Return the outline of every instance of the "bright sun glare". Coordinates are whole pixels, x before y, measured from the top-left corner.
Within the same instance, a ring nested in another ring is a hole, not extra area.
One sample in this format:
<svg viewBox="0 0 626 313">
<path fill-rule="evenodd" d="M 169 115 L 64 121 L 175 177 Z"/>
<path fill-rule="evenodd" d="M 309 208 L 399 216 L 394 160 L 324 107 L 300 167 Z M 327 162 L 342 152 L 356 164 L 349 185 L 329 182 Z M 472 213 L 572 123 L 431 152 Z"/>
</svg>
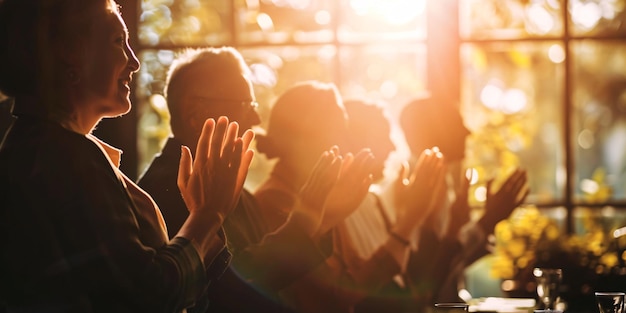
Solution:
<svg viewBox="0 0 626 313">
<path fill-rule="evenodd" d="M 377 15 L 383 18 L 388 23 L 394 25 L 401 25 L 411 21 L 424 12 L 426 3 L 426 0 L 351 0 L 350 5 L 351 7 L 357 15 Z"/>
</svg>

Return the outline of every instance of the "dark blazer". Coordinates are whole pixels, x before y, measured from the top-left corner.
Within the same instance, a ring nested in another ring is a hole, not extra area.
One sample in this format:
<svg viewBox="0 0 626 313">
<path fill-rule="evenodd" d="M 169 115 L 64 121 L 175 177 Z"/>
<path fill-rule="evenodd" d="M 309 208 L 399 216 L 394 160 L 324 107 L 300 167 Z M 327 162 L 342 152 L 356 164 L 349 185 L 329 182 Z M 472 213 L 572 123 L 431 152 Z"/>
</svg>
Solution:
<svg viewBox="0 0 626 313">
<path fill-rule="evenodd" d="M 0 303 L 5 302 L 9 311 L 41 312 L 175 312 L 192 305 L 208 284 L 206 271 L 196 250 L 188 240 L 178 237 L 168 240 L 160 224 L 156 209 L 148 196 L 127 183 L 131 183 L 111 163 L 95 139 L 68 130 L 53 122 L 33 116 L 20 116 L 9 130 L 0 148 L 0 235 L 2 239 L 0 265 Z M 138 191 L 144 202 L 136 203 Z"/>
</svg>

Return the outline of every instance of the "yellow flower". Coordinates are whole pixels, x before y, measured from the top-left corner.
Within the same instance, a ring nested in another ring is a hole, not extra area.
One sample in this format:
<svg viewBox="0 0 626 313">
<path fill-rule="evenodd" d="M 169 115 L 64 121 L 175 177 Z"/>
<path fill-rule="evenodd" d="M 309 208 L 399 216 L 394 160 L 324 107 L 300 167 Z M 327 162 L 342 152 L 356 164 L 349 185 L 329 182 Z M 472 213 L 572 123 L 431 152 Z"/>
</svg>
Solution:
<svg viewBox="0 0 626 313">
<path fill-rule="evenodd" d="M 616 266 L 618 263 L 618 258 L 616 254 L 611 252 L 612 253 L 604 253 L 600 258 L 600 264 L 602 264 L 609 268 Z"/>
</svg>

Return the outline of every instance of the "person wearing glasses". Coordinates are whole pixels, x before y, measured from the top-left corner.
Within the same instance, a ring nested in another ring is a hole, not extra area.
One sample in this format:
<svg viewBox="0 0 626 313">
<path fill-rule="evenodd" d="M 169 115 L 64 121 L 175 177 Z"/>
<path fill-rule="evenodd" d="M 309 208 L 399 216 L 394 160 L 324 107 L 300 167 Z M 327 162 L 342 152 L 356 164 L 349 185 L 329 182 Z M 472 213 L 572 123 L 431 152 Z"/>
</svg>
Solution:
<svg viewBox="0 0 626 313">
<path fill-rule="evenodd" d="M 249 70 L 241 56 L 234 48 L 226 47 L 225 48 L 188 49 L 179 54 L 169 69 L 164 92 L 170 115 L 170 124 L 172 135 L 167 140 L 162 150 L 138 179 L 138 185 L 150 192 L 159 206 L 163 207 L 162 212 L 168 226 L 168 233 L 170 237 L 175 234 L 187 217 L 188 213 L 178 190 L 176 180 L 178 169 L 175 165 L 180 157 L 180 145 L 195 147 L 199 137 L 203 122 L 206 118 L 213 117 L 226 116 L 232 121 L 237 121 L 241 133 L 260 123 L 260 118 L 256 110 L 257 105 L 249 78 Z M 240 236 L 250 236 L 255 231 L 265 233 L 265 230 L 255 230 L 252 224 L 250 229 L 244 230 L 249 234 L 236 234 L 231 231 L 228 236 L 231 243 L 238 243 Z M 240 201 L 249 201 L 248 192 L 244 191 Z M 253 219 L 255 212 L 248 212 Z M 192 149 L 192 155 L 196 152 Z"/>
<path fill-rule="evenodd" d="M 183 198 L 177 187 L 177 176 L 181 145 L 192 146 L 198 141 L 203 119 L 226 116 L 232 121 L 236 121 L 243 132 L 260 123 L 260 119 L 250 78 L 251 73 L 240 53 L 232 47 L 214 48 L 188 49 L 177 55 L 169 70 L 164 89 L 171 118 L 170 123 L 172 133 L 161 152 L 154 159 L 138 180 L 138 185 L 151 194 L 162 210 L 170 236 L 175 235 L 188 214 Z M 254 196 L 245 187 L 235 208 L 226 219 L 220 235 L 226 239 L 232 259 L 221 278 L 207 289 L 208 303 L 198 304 L 193 312 L 202 312 L 208 308 L 208 312 L 290 312 L 275 292 L 299 277 L 307 274 L 324 261 L 322 253 L 317 251 L 307 226 L 318 224 L 308 217 L 315 215 L 306 212 L 306 208 L 320 206 L 315 204 L 304 206 L 274 233 L 267 235 L 275 229 L 264 222 Z M 303 192 L 303 198 L 314 199 L 308 203 L 323 200 L 338 175 L 341 161 L 335 152 L 329 150 L 318 159 L 318 169 L 309 181 L 310 188 Z"/>
</svg>

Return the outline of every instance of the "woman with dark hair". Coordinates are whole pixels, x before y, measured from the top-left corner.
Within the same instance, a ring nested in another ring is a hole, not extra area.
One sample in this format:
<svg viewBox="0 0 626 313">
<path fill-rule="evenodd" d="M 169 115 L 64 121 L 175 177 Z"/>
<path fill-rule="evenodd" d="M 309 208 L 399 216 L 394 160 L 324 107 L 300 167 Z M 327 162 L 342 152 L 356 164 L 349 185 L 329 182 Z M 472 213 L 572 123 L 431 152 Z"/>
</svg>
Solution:
<svg viewBox="0 0 626 313">
<path fill-rule="evenodd" d="M 15 100 L 13 114 L 17 117 L 0 147 L 0 233 L 3 239 L 0 263 L 0 296 L 10 312 L 180 312 L 191 306 L 227 261 L 223 241 L 216 233 L 233 207 L 242 187 L 253 153 L 248 146 L 254 134 L 250 131 L 238 136 L 238 125 L 225 118 L 206 120 L 193 160 L 188 147 L 182 147 L 178 184 L 190 214 L 176 236 L 169 241 L 163 219 L 152 198 L 118 170 L 121 152 L 90 134 L 102 118 L 121 116 L 130 110 L 130 81 L 140 65 L 128 43 L 128 31 L 114 0 L 3 0 L 0 4 L 0 91 Z"/>
</svg>

